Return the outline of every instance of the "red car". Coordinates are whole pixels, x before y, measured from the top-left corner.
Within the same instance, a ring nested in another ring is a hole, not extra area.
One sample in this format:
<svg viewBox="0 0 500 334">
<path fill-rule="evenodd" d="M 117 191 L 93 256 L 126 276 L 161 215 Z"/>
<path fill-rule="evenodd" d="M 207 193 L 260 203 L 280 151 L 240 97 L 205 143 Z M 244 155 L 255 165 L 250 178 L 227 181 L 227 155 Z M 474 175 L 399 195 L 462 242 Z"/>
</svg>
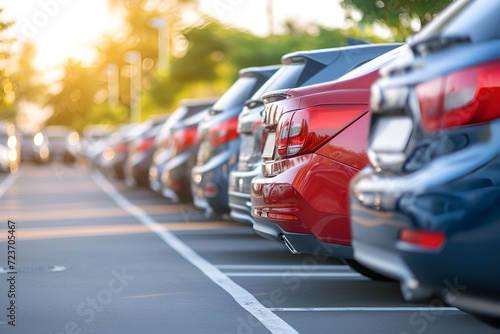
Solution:
<svg viewBox="0 0 500 334">
<path fill-rule="evenodd" d="M 396 58 L 402 48 L 397 48 L 355 69 L 340 79 L 328 83 L 266 94 L 263 98 L 266 105 L 263 117 L 264 132 L 262 156 L 264 161 L 262 175 L 252 180 L 252 214 L 256 233 L 268 239 L 284 242 L 293 253 L 308 253 L 342 258 L 355 269 L 368 276 L 382 279 L 383 277 L 353 262 L 349 216 L 348 186 L 352 177 L 369 163 L 366 151 L 370 118 L 370 87 L 377 78 L 379 68 Z"/>
</svg>

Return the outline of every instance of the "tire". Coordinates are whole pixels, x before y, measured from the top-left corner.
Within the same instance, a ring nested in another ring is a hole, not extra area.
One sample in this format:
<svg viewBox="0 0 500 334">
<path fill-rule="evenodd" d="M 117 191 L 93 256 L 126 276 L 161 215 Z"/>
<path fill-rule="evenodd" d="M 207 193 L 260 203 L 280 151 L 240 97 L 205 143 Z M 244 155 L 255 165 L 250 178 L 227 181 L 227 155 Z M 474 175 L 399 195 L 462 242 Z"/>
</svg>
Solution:
<svg viewBox="0 0 500 334">
<path fill-rule="evenodd" d="M 378 281 L 394 282 L 397 281 L 393 279 L 378 273 L 362 265 L 356 261 L 355 260 L 343 259 L 343 260 L 350 268 L 367 277 L 373 280 Z"/>
</svg>

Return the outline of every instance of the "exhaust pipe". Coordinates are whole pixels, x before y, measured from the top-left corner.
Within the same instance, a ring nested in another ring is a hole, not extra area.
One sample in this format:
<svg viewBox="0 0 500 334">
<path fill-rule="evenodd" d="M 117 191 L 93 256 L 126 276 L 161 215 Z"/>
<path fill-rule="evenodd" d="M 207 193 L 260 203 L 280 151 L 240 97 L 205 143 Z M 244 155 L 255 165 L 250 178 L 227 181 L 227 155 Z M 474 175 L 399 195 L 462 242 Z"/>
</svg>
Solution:
<svg viewBox="0 0 500 334">
<path fill-rule="evenodd" d="M 290 251 L 291 253 L 296 255 L 299 254 L 300 254 L 300 252 L 296 250 L 289 240 L 287 239 L 285 235 L 282 234 L 281 237 L 282 240 L 286 246 Z"/>
</svg>

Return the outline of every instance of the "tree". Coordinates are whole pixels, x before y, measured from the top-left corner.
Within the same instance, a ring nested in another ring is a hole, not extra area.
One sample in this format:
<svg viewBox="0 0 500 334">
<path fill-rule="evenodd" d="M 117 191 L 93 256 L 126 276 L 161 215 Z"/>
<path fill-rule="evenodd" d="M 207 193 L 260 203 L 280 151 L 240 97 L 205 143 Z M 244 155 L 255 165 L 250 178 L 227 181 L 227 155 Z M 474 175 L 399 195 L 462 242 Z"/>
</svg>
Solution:
<svg viewBox="0 0 500 334">
<path fill-rule="evenodd" d="M 354 20 L 354 10 L 360 10 L 362 17 L 360 23 L 369 25 L 378 23 L 391 29 L 392 33 L 397 40 L 402 41 L 411 34 L 419 30 L 421 26 L 432 20 L 439 11 L 453 1 L 451 0 L 341 0 L 340 4 L 346 9 L 347 20 Z"/>
<path fill-rule="evenodd" d="M 7 22 L 0 19 L 0 119 L 4 119 L 12 121 L 15 121 L 16 113 L 15 103 L 16 99 L 16 90 L 17 86 L 13 78 L 14 72 L 14 68 L 10 53 L 13 40 L 9 39 L 3 37 L 3 33 L 12 26 L 13 22 Z M 1 16 L 4 10 L 0 7 L 0 14 Z"/>
<path fill-rule="evenodd" d="M 81 132 L 86 123 L 87 115 L 90 111 L 93 104 L 96 93 L 102 83 L 98 81 L 95 68 L 87 68 L 82 66 L 81 63 L 69 60 L 66 65 L 64 78 L 60 81 L 61 88 L 60 92 L 50 98 L 48 104 L 52 106 L 54 110 L 53 114 L 47 122 L 47 125 L 65 125 Z"/>
</svg>

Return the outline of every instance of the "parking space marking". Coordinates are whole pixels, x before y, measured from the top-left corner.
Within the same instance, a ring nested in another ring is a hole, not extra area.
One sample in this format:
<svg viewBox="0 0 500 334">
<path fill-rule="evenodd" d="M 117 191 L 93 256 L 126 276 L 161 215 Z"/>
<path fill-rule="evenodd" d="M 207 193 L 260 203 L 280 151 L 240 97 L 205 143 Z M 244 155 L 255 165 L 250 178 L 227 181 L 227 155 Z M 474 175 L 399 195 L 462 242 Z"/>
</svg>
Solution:
<svg viewBox="0 0 500 334">
<path fill-rule="evenodd" d="M 230 272 L 232 273 L 225 272 L 226 275 L 230 277 L 322 277 L 335 278 L 356 277 L 356 278 L 360 277 L 366 279 L 361 274 L 353 272 L 351 273 L 328 273 L 322 272 L 324 273 L 310 272 L 271 272 L 263 273 L 241 272 Z"/>
<path fill-rule="evenodd" d="M 216 265 L 218 269 L 227 270 L 305 270 L 303 271 L 312 270 L 351 270 L 349 266 L 345 265 L 308 265 L 304 264 L 282 265 L 252 265 L 227 264 L 223 265 Z"/>
<path fill-rule="evenodd" d="M 0 185 L 0 198 L 3 197 L 3 196 L 7 191 L 15 182 L 21 175 L 22 173 L 22 171 L 18 171 L 17 173 L 12 173 L 7 176 Z"/>
<path fill-rule="evenodd" d="M 409 311 L 454 311 L 463 312 L 458 309 L 453 307 L 316 307 L 318 308 L 310 307 L 304 308 L 268 308 L 273 312 L 393 312 L 400 311 L 404 312 Z"/>
<path fill-rule="evenodd" d="M 79 237 L 102 236 L 118 235 L 148 233 L 152 231 L 144 225 L 128 224 L 115 224 L 113 225 L 96 225 L 86 226 L 64 227 L 34 228 L 24 228 L 19 235 L 19 239 L 24 240 L 56 239 L 58 238 Z M 238 223 L 216 221 L 212 222 L 205 222 L 190 223 L 182 222 L 158 223 L 163 229 L 173 231 L 205 230 L 223 228 L 234 227 Z"/>
<path fill-rule="evenodd" d="M 245 289 L 237 284 L 215 266 L 200 255 L 194 250 L 170 231 L 156 221 L 142 209 L 132 203 L 122 194 L 101 174 L 95 172 L 91 174 L 92 180 L 119 206 L 126 210 L 140 222 L 146 226 L 169 246 L 185 259 L 198 269 L 211 280 L 232 296 L 237 303 L 257 319 L 272 333 L 298 333 L 295 329 L 282 319 L 264 306 L 251 294 Z"/>
<path fill-rule="evenodd" d="M 96 208 L 91 210 L 87 209 L 75 210 L 68 210 L 50 211 L 46 210 L 42 211 L 18 212 L 6 212 L 3 214 L 8 215 L 15 216 L 17 220 L 24 221 L 34 221 L 47 220 L 56 221 L 54 220 L 81 219 L 99 218 L 110 217 L 117 217 L 128 216 L 129 213 L 120 208 Z M 143 209 L 153 215 L 173 214 L 178 213 L 184 213 L 184 211 L 174 206 L 167 206 L 163 207 L 159 206 L 154 207 L 150 206 Z M 98 188 L 97 191 L 101 191 Z M 80 189 L 78 189 L 79 193 Z"/>
</svg>

